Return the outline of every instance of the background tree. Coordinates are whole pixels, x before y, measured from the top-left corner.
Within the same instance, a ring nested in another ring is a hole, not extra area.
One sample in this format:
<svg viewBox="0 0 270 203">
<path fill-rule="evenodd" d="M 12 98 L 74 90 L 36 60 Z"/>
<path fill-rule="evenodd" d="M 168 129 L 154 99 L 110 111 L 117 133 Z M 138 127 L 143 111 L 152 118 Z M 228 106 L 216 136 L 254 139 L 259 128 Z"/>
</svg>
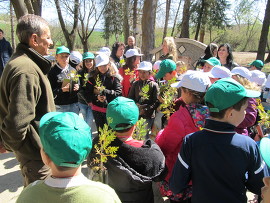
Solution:
<svg viewBox="0 0 270 203">
<path fill-rule="evenodd" d="M 142 45 L 141 50 L 142 48 L 142 53 L 144 53 L 143 60 L 146 60 L 151 61 L 152 59 L 152 54 L 150 54 L 150 52 L 155 46 L 155 20 L 157 4 L 157 0 L 145 0 L 144 3 L 143 9 L 142 24 Z"/>
<path fill-rule="evenodd" d="M 129 20 L 129 5 L 130 1 L 128 0 L 123 0 L 124 5 L 123 8 L 123 29 L 124 39 L 124 43 L 126 43 L 129 35 L 130 35 Z"/>
<path fill-rule="evenodd" d="M 168 23 L 170 15 L 171 4 L 171 0 L 166 0 L 166 11 L 165 20 L 164 27 L 163 36 L 163 40 L 167 35 L 167 33 Z"/>
<path fill-rule="evenodd" d="M 179 13 L 182 1 L 183 0 L 180 0 L 178 4 L 177 10 L 175 16 L 173 25 L 171 33 L 171 36 L 174 36 L 174 31 L 176 26 Z"/>
<path fill-rule="evenodd" d="M 58 17 L 61 27 L 62 30 L 67 43 L 67 47 L 72 51 L 74 49 L 74 45 L 76 36 L 77 28 L 78 28 L 79 10 L 80 3 L 79 0 L 75 0 L 70 2 L 69 0 L 59 0 L 54 0 L 57 11 Z M 66 16 L 66 20 L 65 22 L 63 16 L 61 8 L 62 7 L 66 12 L 67 16 Z M 74 25 L 68 24 L 68 16 L 72 16 L 73 24 Z M 69 33 L 68 28 L 71 27 L 71 29 Z M 62 6 L 60 7 L 60 1 Z"/>
<path fill-rule="evenodd" d="M 103 15 L 104 17 L 104 32 L 103 37 L 106 41 L 106 46 L 109 46 L 109 40 L 110 36 L 115 35 L 116 42 L 117 41 L 119 41 L 119 35 L 122 34 L 123 30 L 123 5 L 121 2 L 119 3 L 116 1 L 109 0 L 108 2 Z"/>
<path fill-rule="evenodd" d="M 42 0 L 11 0 L 11 2 L 13 6 L 17 19 L 18 19 L 22 16 L 28 14 L 33 14 L 41 16 L 42 12 Z"/>
<path fill-rule="evenodd" d="M 212 28 L 224 29 L 227 25 L 228 27 L 228 20 L 226 12 L 230 7 L 230 5 L 227 0 L 198 0 L 193 3 L 190 11 L 191 15 L 191 21 L 195 24 L 196 30 L 194 40 L 198 40 L 199 37 L 199 41 L 204 42 L 204 38 L 206 29 L 214 29 Z"/>
<path fill-rule="evenodd" d="M 87 52 L 89 48 L 89 45 L 88 40 L 91 35 L 92 34 L 104 11 L 107 5 L 107 0 L 98 3 L 94 0 L 82 0 L 80 5 L 79 14 L 79 19 L 80 25 L 78 29 L 78 34 L 80 39 L 83 46 L 83 52 Z M 91 30 L 89 26 L 90 22 L 94 22 L 94 23 L 91 28 Z M 98 10 L 97 11 L 97 7 L 102 8 Z"/>
<path fill-rule="evenodd" d="M 264 17 L 263 24 L 261 32 L 261 36 L 260 37 L 258 50 L 257 55 L 257 59 L 264 61 L 265 51 L 267 42 L 267 38 L 269 30 L 270 22 L 270 0 L 268 0 L 267 3 Z M 270 52 L 269 50 L 269 54 L 267 58 L 266 62 L 270 62 Z"/>
<path fill-rule="evenodd" d="M 13 8 L 11 3 L 11 1 L 9 6 L 10 8 L 10 16 L 11 32 L 11 44 L 13 48 L 14 51 L 16 49 L 15 34 L 14 18 L 13 12 Z"/>
<path fill-rule="evenodd" d="M 190 4 L 191 4 L 190 0 L 185 0 L 183 11 L 182 18 L 181 29 L 180 38 L 189 38 L 189 28 L 190 12 Z"/>
</svg>

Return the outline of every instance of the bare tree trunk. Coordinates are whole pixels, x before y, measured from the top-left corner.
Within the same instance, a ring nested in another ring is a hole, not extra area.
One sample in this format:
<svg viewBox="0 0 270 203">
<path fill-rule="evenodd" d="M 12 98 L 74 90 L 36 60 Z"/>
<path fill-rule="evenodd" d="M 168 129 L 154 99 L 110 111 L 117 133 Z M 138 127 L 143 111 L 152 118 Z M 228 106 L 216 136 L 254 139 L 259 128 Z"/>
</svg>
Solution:
<svg viewBox="0 0 270 203">
<path fill-rule="evenodd" d="M 28 14 L 28 11 L 26 6 L 24 2 L 24 0 L 11 0 L 11 2 L 13 6 L 16 16 L 17 20 L 18 19 L 22 16 Z"/>
<path fill-rule="evenodd" d="M 124 21 L 123 25 L 124 29 L 123 28 L 124 34 L 124 42 L 127 42 L 130 32 L 129 34 L 129 23 L 128 21 L 129 17 L 128 12 L 129 14 L 129 0 L 124 0 Z"/>
<path fill-rule="evenodd" d="M 195 38 L 193 39 L 198 40 L 198 37 L 201 27 L 202 16 L 203 16 L 205 4 L 204 5 L 204 0 L 202 0 L 202 2 L 200 12 L 198 18 L 198 22 L 196 30 L 195 37 Z"/>
<path fill-rule="evenodd" d="M 267 42 L 267 47 L 269 52 L 267 57 L 265 61 L 265 63 L 269 63 L 270 61 L 270 48 L 268 43 Z"/>
<path fill-rule="evenodd" d="M 185 0 L 183 12 L 182 22 L 181 29 L 180 38 L 189 38 L 189 27 L 190 11 L 189 13 L 190 9 L 190 0 Z"/>
<path fill-rule="evenodd" d="M 174 34 L 174 30 L 175 30 L 176 23 L 178 16 L 178 15 L 180 8 L 182 0 L 180 0 L 177 10 L 174 20 L 174 23 L 172 29 L 171 36 L 175 35 Z"/>
<path fill-rule="evenodd" d="M 42 12 L 42 4 L 43 0 L 31 0 L 33 9 L 34 10 L 34 14 L 37 15 L 41 16 Z"/>
<path fill-rule="evenodd" d="M 267 2 L 263 24 L 260 38 L 258 50 L 256 59 L 260 59 L 260 60 L 264 61 L 265 52 L 267 40 L 268 32 L 269 32 L 270 20 L 270 0 L 267 1 Z"/>
<path fill-rule="evenodd" d="M 12 4 L 10 1 L 10 16 L 11 30 L 11 43 L 14 51 L 16 48 L 15 36 L 14 25 L 14 17 Z"/>
<path fill-rule="evenodd" d="M 60 24 L 64 35 L 67 43 L 67 47 L 72 51 L 74 48 L 75 43 L 75 39 L 76 35 L 75 34 L 77 30 L 78 24 L 79 6 L 79 0 L 75 0 L 74 2 L 73 25 L 71 32 L 69 33 L 66 27 L 62 14 L 60 7 L 59 0 L 54 0 L 55 2 L 56 7 Z"/>
<path fill-rule="evenodd" d="M 205 31 L 205 27 L 203 24 L 200 30 L 200 36 L 199 41 L 203 43 L 204 41 Z"/>
<path fill-rule="evenodd" d="M 144 53 L 143 60 L 146 60 L 151 61 L 152 57 L 152 54 L 150 54 L 150 51 L 154 48 L 155 44 L 155 20 L 157 4 L 157 0 L 145 0 L 144 3 L 143 9 L 142 24 L 142 53 Z"/>
<path fill-rule="evenodd" d="M 163 39 L 167 36 L 167 32 L 169 17 L 170 8 L 171 4 L 171 0 L 166 0 L 166 10 L 165 23 L 163 33 L 163 38 L 161 39 Z"/>
<path fill-rule="evenodd" d="M 136 34 L 137 30 L 137 28 L 136 30 L 137 26 L 137 10 L 138 0 L 134 0 L 133 7 L 133 35 L 135 39 L 135 43 L 137 41 L 137 37 L 136 39 L 137 33 Z"/>
</svg>

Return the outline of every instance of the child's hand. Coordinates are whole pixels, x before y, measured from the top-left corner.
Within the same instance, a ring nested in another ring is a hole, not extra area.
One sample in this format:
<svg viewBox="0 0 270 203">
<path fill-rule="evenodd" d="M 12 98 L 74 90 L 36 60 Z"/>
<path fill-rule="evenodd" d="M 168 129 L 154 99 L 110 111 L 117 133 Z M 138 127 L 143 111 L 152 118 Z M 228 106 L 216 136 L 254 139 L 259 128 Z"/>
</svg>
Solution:
<svg viewBox="0 0 270 203">
<path fill-rule="evenodd" d="M 102 96 L 98 95 L 97 97 L 100 102 L 104 103 L 106 100 L 106 96 Z"/>
<path fill-rule="evenodd" d="M 78 91 L 79 89 L 79 85 L 77 84 L 75 84 L 73 90 L 74 91 Z"/>
<path fill-rule="evenodd" d="M 70 83 L 68 83 L 63 87 L 62 88 L 62 92 L 69 92 L 70 90 Z"/>
</svg>

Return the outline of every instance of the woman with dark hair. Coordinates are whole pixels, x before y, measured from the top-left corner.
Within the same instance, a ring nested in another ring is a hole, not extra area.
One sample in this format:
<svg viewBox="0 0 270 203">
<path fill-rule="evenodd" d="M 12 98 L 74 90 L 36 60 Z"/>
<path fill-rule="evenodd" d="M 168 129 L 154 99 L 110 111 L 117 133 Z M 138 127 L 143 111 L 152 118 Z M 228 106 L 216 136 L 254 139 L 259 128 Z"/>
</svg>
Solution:
<svg viewBox="0 0 270 203">
<path fill-rule="evenodd" d="M 202 68 L 204 65 L 205 64 L 204 60 L 206 60 L 212 57 L 217 57 L 217 53 L 218 47 L 215 43 L 210 43 L 206 48 L 204 52 L 205 54 L 204 56 L 200 57 L 196 65 L 196 68 L 201 69 L 202 69 Z"/>
<path fill-rule="evenodd" d="M 90 72 L 94 70 L 95 66 L 95 62 L 94 59 L 95 57 L 93 53 L 89 52 L 85 52 L 82 56 L 82 69 L 78 71 L 78 74 L 82 77 L 79 77 L 80 83 L 81 84 L 80 89 L 78 93 L 78 101 L 80 109 L 80 113 L 82 113 L 82 115 L 86 123 L 91 127 L 91 131 L 94 132 L 96 131 L 96 126 L 94 120 L 93 114 L 91 106 L 89 106 L 87 100 L 86 102 L 85 93 L 86 83 L 90 74 Z"/>
<path fill-rule="evenodd" d="M 122 95 L 126 97 L 128 97 L 129 90 L 131 86 L 131 85 L 135 79 L 137 74 L 138 74 L 136 71 L 137 67 L 139 66 L 141 57 L 144 54 L 139 54 L 138 50 L 136 49 L 130 49 L 126 52 L 125 57 L 126 55 L 125 64 L 125 65 L 119 69 L 119 74 L 123 77 L 122 84 Z"/>
<path fill-rule="evenodd" d="M 121 42 L 115 42 L 112 47 L 112 49 L 111 56 L 110 56 L 113 60 L 113 61 L 117 67 L 119 69 L 121 66 L 120 61 L 123 57 L 124 54 L 125 44 Z"/>
<path fill-rule="evenodd" d="M 121 95 L 121 84 L 119 80 L 113 73 L 109 57 L 105 54 L 101 54 L 96 56 L 95 60 L 96 68 L 91 72 L 85 88 L 85 96 L 87 103 L 91 106 L 93 113 L 94 118 L 96 123 L 97 129 L 102 128 L 107 123 L 106 118 L 106 111 L 108 103 L 117 97 Z"/>
<path fill-rule="evenodd" d="M 217 57 L 220 61 L 222 66 L 223 66 L 229 69 L 230 70 L 231 70 L 235 67 L 239 66 L 238 64 L 233 61 L 232 49 L 230 45 L 227 43 L 223 44 L 221 44 L 218 49 L 218 53 Z"/>
</svg>

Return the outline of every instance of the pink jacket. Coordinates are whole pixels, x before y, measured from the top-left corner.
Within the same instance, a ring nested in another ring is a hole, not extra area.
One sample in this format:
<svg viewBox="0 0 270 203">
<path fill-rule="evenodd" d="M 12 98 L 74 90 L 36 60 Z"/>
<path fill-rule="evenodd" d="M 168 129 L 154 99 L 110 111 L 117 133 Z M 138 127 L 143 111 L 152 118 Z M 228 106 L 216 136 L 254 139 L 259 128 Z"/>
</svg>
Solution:
<svg viewBox="0 0 270 203">
<path fill-rule="evenodd" d="M 179 110 L 174 113 L 170 118 L 168 124 L 165 128 L 165 129 L 160 131 L 157 136 L 155 142 L 158 144 L 166 158 L 166 165 L 168 168 L 168 173 L 165 179 L 167 181 L 168 181 L 172 173 L 173 167 L 175 163 L 177 158 L 177 154 L 179 153 L 183 140 L 184 137 L 189 134 L 195 132 L 199 130 L 199 128 L 195 126 L 193 119 L 188 110 L 185 106 L 180 106 Z"/>
</svg>

